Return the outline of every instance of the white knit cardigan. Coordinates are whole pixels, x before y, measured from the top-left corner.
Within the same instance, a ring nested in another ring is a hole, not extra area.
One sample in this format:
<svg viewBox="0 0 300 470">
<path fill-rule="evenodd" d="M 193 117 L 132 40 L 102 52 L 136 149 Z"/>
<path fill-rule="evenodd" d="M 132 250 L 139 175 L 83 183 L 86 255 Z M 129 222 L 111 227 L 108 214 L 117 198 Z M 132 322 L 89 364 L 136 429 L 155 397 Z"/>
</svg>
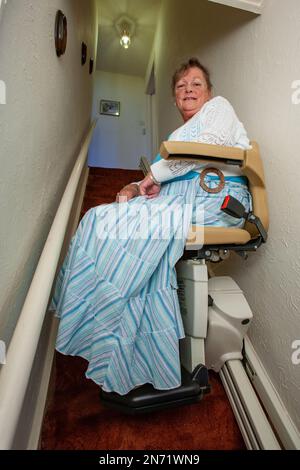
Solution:
<svg viewBox="0 0 300 470">
<path fill-rule="evenodd" d="M 199 112 L 171 134 L 168 140 L 173 141 L 195 142 L 220 145 L 238 147 L 244 149 L 249 149 L 250 145 L 245 128 L 238 118 L 232 106 L 227 99 L 219 96 L 207 101 Z M 182 176 L 192 170 L 200 172 L 206 167 L 212 164 L 200 164 L 188 162 L 168 161 L 163 159 L 151 165 L 151 170 L 155 179 L 160 182 L 164 182 L 178 176 Z M 224 164 L 215 164 L 214 162 L 213 166 L 222 170 L 225 176 L 238 176 L 242 174 L 238 167 L 230 167 Z"/>
</svg>

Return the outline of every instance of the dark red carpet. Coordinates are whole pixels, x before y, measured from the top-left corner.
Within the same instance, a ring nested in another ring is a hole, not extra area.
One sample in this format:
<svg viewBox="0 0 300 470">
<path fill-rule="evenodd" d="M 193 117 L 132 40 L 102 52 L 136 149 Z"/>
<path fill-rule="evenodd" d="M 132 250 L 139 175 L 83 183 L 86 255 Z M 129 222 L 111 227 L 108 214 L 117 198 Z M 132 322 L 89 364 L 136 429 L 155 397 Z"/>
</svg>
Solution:
<svg viewBox="0 0 300 470">
<path fill-rule="evenodd" d="M 84 377 L 88 362 L 80 358 L 66 356 L 56 353 L 52 388 L 54 388 L 44 421 L 41 439 L 41 450 L 136 450 L 239 450 L 245 447 L 225 392 L 217 374 L 210 373 L 212 392 L 197 404 L 184 406 L 135 417 L 124 415 L 106 408 L 101 404 L 99 396 L 99 386 Z M 142 178 L 142 173 L 138 171 L 99 169 L 91 169 L 82 214 L 93 206 L 113 201 L 117 192 L 130 181 L 136 181 Z"/>
</svg>

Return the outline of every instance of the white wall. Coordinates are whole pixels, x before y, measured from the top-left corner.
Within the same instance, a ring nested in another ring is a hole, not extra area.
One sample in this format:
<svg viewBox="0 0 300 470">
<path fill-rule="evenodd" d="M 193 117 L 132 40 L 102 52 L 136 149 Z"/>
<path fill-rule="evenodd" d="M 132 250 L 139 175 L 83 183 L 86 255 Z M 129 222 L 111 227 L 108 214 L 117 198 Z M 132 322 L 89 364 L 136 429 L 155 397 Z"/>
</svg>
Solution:
<svg viewBox="0 0 300 470">
<path fill-rule="evenodd" d="M 148 156 L 147 143 L 146 137 L 144 133 L 146 120 L 146 98 L 144 84 L 144 80 L 140 77 L 113 73 L 101 71 L 96 71 L 95 84 L 93 102 L 93 118 L 99 118 L 90 149 L 89 156 L 89 166 L 94 167 L 131 169 L 137 169 L 142 155 Z M 99 113 L 101 99 L 111 100 L 120 102 L 120 116 L 118 117 L 103 115 Z"/>
<path fill-rule="evenodd" d="M 41 251 L 85 133 L 89 127 L 92 99 L 93 77 L 89 75 L 88 66 L 81 67 L 81 41 L 87 42 L 89 55 L 96 58 L 97 24 L 96 4 L 94 0 L 53 0 L 49 1 L 10 0 L 1 3 L 0 42 L 0 80 L 6 84 L 6 104 L 0 104 L 0 267 L 0 339 L 9 341 L 13 331 Z M 56 12 L 60 8 L 68 19 L 68 41 L 66 54 L 58 60 L 54 45 L 54 28 Z"/>
<path fill-rule="evenodd" d="M 235 256 L 226 267 L 226 272 L 234 277 L 244 291 L 254 313 L 254 320 L 250 332 L 252 342 L 280 395 L 296 424 L 300 428 L 300 365 L 293 365 L 291 358 L 293 341 L 300 338 L 300 220 L 298 216 L 300 195 L 299 172 L 299 144 L 300 104 L 292 104 L 292 83 L 300 78 L 300 1 L 266 0 L 262 16 L 258 17 L 252 14 L 202 0 L 185 0 L 183 9 L 181 0 L 164 0 L 156 38 L 155 57 L 157 76 L 158 120 L 161 139 L 180 123 L 180 118 L 176 113 L 170 91 L 170 80 L 175 68 L 183 61 L 195 54 L 211 69 L 216 95 L 223 95 L 231 101 L 248 131 L 250 138 L 259 142 L 264 163 L 269 197 L 271 223 L 268 243 L 255 254 L 251 254 L 247 263 Z"/>
</svg>

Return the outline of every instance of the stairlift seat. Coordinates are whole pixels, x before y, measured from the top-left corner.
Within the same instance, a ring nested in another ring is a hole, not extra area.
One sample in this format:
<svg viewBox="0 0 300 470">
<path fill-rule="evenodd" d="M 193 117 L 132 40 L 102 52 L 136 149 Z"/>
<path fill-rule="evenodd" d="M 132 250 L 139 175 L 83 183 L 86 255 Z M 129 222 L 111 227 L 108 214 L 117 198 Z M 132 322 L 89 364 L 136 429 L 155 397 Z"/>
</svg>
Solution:
<svg viewBox="0 0 300 470">
<path fill-rule="evenodd" d="M 208 245 L 233 244 L 246 244 L 251 238 L 251 236 L 247 230 L 237 228 L 217 227 L 199 227 L 192 225 L 190 229 L 186 243 L 186 250 L 193 250 L 195 246 Z"/>
<path fill-rule="evenodd" d="M 199 362 L 218 372 L 227 360 L 241 360 L 243 340 L 252 318 L 252 312 L 242 292 L 231 277 L 216 277 L 208 279 L 206 261 L 222 259 L 221 252 L 233 250 L 246 253 L 247 250 L 256 250 L 264 239 L 257 225 L 246 222 L 244 228 L 216 227 L 203 227 L 191 226 L 186 243 L 186 250 L 189 260 L 181 260 L 177 266 L 177 274 L 180 291 L 179 299 L 186 335 L 181 344 L 181 361 L 184 367 L 191 373 Z M 238 165 L 241 169 L 242 174 L 248 178 L 248 185 L 252 198 L 252 212 L 260 221 L 266 233 L 269 225 L 267 201 L 263 167 L 257 142 L 251 142 L 250 150 L 215 145 L 167 141 L 162 143 L 160 153 L 165 159 L 182 160 L 213 164 L 217 162 L 229 165 Z M 203 305 L 203 301 L 208 295 L 209 301 L 208 307 Z M 197 255 L 188 255 L 189 251 L 193 253 L 197 251 Z M 203 332 L 207 326 L 207 333 Z"/>
<path fill-rule="evenodd" d="M 239 148 L 216 145 L 196 143 L 167 141 L 162 143 L 160 150 L 160 155 L 165 159 L 190 161 L 203 163 L 207 163 L 220 162 L 232 165 L 236 165 L 240 166 L 243 174 L 248 178 L 249 186 L 249 190 L 252 196 L 253 211 L 260 219 L 265 229 L 268 230 L 269 223 L 266 191 L 264 173 L 257 142 L 251 142 L 251 149 L 245 151 Z M 247 243 L 253 238 L 257 237 L 258 233 L 256 227 L 247 222 L 244 228 L 203 227 L 191 226 L 186 245 L 186 250 L 192 250 L 202 245 L 225 245 L 230 244 L 239 245 L 243 245 Z"/>
</svg>

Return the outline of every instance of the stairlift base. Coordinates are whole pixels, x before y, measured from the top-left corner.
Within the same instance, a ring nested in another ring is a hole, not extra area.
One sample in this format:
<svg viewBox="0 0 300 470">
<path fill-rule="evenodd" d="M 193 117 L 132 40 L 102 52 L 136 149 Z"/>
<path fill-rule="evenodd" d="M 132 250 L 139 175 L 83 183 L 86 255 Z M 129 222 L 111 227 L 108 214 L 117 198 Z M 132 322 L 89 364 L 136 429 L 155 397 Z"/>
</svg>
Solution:
<svg viewBox="0 0 300 470">
<path fill-rule="evenodd" d="M 246 334 L 252 319 L 252 312 L 241 290 L 234 280 L 229 277 L 213 277 L 208 280 L 207 266 L 203 260 L 183 260 L 178 263 L 177 268 L 178 283 L 180 291 L 179 298 L 186 337 L 181 343 L 181 356 L 183 365 L 187 370 L 192 371 L 197 363 L 201 362 L 209 369 L 219 372 L 227 360 L 242 359 L 243 338 Z"/>
<path fill-rule="evenodd" d="M 182 319 L 186 328 L 187 325 L 188 334 L 182 343 L 182 357 L 185 365 L 190 371 L 200 354 L 206 367 L 219 373 L 245 442 L 247 449 L 281 449 L 279 444 L 244 368 L 242 361 L 243 342 L 252 319 L 252 312 L 239 286 L 229 277 L 212 277 L 205 282 L 207 275 L 207 266 L 197 260 L 180 261 L 178 265 L 178 283 L 181 288 L 180 302 L 182 310 L 185 314 Z M 207 322 L 207 334 L 203 336 L 204 327 L 190 317 L 202 315 Z M 205 295 L 207 300 L 205 311 L 202 304 L 195 303 L 195 299 Z M 196 289 L 200 291 L 197 296 L 186 295 Z M 198 324 L 198 328 L 189 328 Z"/>
</svg>

